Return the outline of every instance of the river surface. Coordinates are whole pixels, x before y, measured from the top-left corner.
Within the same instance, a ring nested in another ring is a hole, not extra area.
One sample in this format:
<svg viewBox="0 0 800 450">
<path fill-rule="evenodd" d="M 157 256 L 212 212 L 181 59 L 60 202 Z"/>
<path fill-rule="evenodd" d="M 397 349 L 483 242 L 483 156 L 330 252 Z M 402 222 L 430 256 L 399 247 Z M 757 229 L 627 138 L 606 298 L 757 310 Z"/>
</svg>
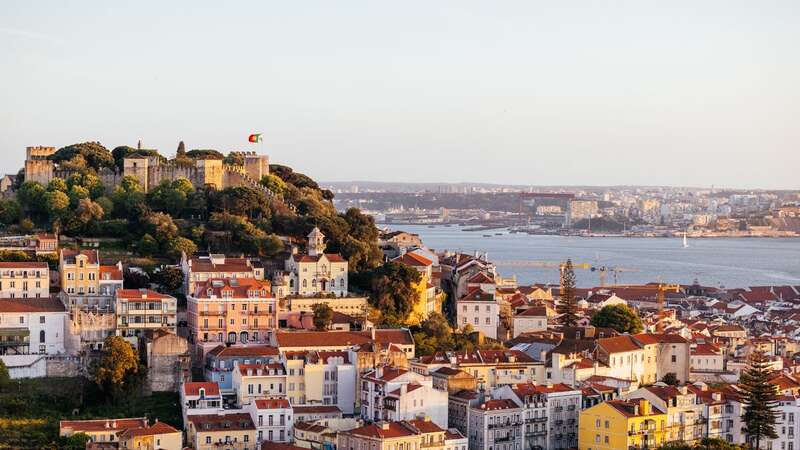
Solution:
<svg viewBox="0 0 800 450">
<path fill-rule="evenodd" d="M 519 261 L 551 262 L 554 266 L 570 257 L 574 263 L 586 263 L 596 267 L 602 266 L 623 268 L 630 271 L 616 271 L 616 282 L 630 284 L 658 281 L 687 284 L 697 279 L 703 285 L 729 288 L 761 285 L 800 284 L 800 238 L 717 238 L 689 239 L 687 248 L 683 247 L 681 238 L 639 238 L 542 236 L 520 233 L 512 234 L 505 230 L 477 231 L 464 231 L 458 226 L 394 225 L 390 228 L 419 234 L 426 246 L 437 251 L 448 249 L 472 254 L 476 251 L 488 253 L 488 260 L 495 262 L 501 275 L 506 276 L 516 275 L 519 283 L 559 283 L 557 267 L 532 267 Z M 576 269 L 577 286 L 582 287 L 598 286 L 600 282 L 599 272 L 588 269 Z M 606 284 L 614 284 L 614 273 L 606 272 Z"/>
</svg>

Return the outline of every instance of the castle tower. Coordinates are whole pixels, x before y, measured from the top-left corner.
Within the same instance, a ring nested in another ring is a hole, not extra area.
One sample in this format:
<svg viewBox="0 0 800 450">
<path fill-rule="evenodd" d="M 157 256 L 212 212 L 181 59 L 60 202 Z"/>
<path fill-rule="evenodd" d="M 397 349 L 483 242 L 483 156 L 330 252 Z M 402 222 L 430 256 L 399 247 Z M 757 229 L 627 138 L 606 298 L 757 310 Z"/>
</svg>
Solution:
<svg viewBox="0 0 800 450">
<path fill-rule="evenodd" d="M 249 152 L 244 155 L 244 161 L 245 173 L 251 178 L 257 182 L 261 180 L 261 178 L 269 173 L 269 157 L 266 155 L 259 155 L 253 152 Z"/>
<path fill-rule="evenodd" d="M 308 254 L 311 256 L 316 256 L 320 255 L 324 253 L 325 246 L 324 241 L 325 236 L 319 229 L 318 227 L 314 227 L 314 229 L 307 235 L 308 241 L 307 248 L 308 246 Z"/>
<path fill-rule="evenodd" d="M 145 156 L 132 156 L 124 158 L 123 165 L 123 177 L 128 176 L 136 178 L 145 192 L 149 192 L 149 159 Z"/>
<path fill-rule="evenodd" d="M 36 146 L 34 147 L 26 147 L 25 176 L 25 181 L 32 181 L 47 185 L 52 178 L 55 166 L 53 161 L 46 159 L 51 155 L 53 155 L 56 151 L 55 147 L 50 147 Z"/>
</svg>

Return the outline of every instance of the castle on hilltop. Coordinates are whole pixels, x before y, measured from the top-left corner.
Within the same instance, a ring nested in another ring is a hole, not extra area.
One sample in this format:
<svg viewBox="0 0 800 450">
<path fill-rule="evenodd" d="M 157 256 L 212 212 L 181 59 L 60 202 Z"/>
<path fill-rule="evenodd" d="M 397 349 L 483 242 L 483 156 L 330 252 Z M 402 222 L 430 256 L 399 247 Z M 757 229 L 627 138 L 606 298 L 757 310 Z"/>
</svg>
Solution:
<svg viewBox="0 0 800 450">
<path fill-rule="evenodd" d="M 261 178 L 269 173 L 269 159 L 267 155 L 260 155 L 253 152 L 240 152 L 244 164 L 227 164 L 222 160 L 209 157 L 183 161 L 173 160 L 164 161 L 159 155 L 148 156 L 135 154 L 124 158 L 122 170 L 103 168 L 97 174 L 108 191 L 117 186 L 126 175 L 137 179 L 146 192 L 154 188 L 163 181 L 173 181 L 180 178 L 188 179 L 195 188 L 211 186 L 217 189 L 239 186 L 245 186 L 267 191 L 259 182 Z M 56 153 L 56 147 L 26 147 L 26 157 L 24 171 L 26 181 L 34 181 L 45 185 L 55 178 L 67 179 L 75 171 L 61 167 L 47 157 Z"/>
</svg>

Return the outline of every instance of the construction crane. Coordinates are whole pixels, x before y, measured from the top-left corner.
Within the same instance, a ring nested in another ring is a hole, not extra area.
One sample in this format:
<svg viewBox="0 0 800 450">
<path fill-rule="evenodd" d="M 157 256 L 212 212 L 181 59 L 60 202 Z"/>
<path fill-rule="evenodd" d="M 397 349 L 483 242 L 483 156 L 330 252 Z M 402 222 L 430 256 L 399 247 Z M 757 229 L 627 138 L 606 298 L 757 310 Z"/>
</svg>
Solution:
<svg viewBox="0 0 800 450">
<path fill-rule="evenodd" d="M 603 288 L 606 284 L 606 276 L 608 272 L 613 273 L 615 286 L 618 280 L 618 274 L 622 272 L 638 272 L 640 269 L 622 267 L 618 267 L 587 263 L 583 262 L 573 262 L 573 268 L 578 269 L 591 270 L 589 271 L 599 273 L 600 285 Z M 562 272 L 565 264 L 566 263 L 557 261 L 518 260 L 493 261 L 497 266 L 514 267 L 551 268 L 557 268 Z"/>
</svg>

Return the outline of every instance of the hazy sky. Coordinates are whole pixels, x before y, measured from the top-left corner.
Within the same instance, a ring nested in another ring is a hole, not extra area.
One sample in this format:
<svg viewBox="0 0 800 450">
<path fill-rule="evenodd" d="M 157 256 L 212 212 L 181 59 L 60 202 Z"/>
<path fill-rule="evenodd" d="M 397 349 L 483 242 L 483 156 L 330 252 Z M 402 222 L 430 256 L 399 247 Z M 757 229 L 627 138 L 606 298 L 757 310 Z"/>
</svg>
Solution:
<svg viewBox="0 0 800 450">
<path fill-rule="evenodd" d="M 15 173 L 23 163 L 25 145 L 60 146 L 95 139 L 107 146 L 134 145 L 140 137 L 146 146 L 171 156 L 182 138 L 189 148 L 252 149 L 245 139 L 249 132 L 264 132 L 264 149 L 275 162 L 289 165 L 320 180 L 465 181 L 529 184 L 656 184 L 782 188 L 800 188 L 800 5 L 797 1 L 483 1 L 366 1 L 196 2 L 0 1 L 0 170 Z"/>
</svg>

